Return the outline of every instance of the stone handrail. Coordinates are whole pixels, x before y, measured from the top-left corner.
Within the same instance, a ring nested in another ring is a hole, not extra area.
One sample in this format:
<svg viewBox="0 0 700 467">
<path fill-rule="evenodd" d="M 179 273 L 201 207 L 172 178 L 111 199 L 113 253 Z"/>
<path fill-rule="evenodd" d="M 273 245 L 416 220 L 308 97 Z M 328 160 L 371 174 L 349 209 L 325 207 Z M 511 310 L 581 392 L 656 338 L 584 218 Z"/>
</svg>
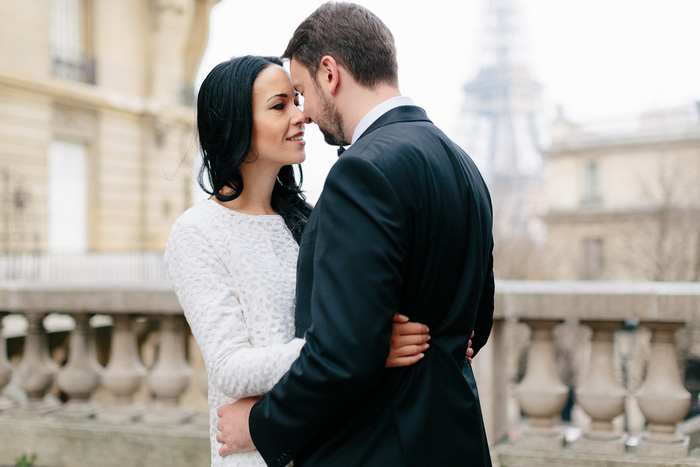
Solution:
<svg viewBox="0 0 700 467">
<path fill-rule="evenodd" d="M 0 285 L 0 311 L 15 313 L 119 314 L 139 314 L 143 315 L 162 314 L 182 315 L 182 310 L 170 285 L 166 283 L 100 285 L 102 284 L 88 285 L 60 284 L 56 285 L 16 284 Z"/>
<path fill-rule="evenodd" d="M 618 321 L 628 319 L 636 319 L 646 321 L 672 322 L 683 323 L 700 320 L 700 283 L 646 282 L 561 281 L 496 281 L 496 317 L 503 318 L 561 319 L 574 316 L 580 320 L 603 320 Z"/>
</svg>

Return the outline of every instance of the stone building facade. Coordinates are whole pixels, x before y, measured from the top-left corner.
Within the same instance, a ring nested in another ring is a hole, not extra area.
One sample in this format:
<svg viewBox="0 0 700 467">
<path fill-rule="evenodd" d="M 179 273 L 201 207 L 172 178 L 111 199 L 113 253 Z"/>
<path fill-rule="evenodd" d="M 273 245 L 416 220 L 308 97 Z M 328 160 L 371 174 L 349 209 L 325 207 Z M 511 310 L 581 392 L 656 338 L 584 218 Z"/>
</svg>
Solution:
<svg viewBox="0 0 700 467">
<path fill-rule="evenodd" d="M 190 204 L 192 183 L 192 158 L 196 151 L 193 101 L 195 75 L 208 40 L 209 13 L 216 0 L 39 0 L 28 2 L 0 2 L 0 254 L 37 253 L 71 253 L 162 250 L 175 217 Z"/>
<path fill-rule="evenodd" d="M 600 125 L 575 125 L 560 117 L 553 126 L 552 145 L 548 152 L 548 211 L 544 218 L 548 232 L 547 253 L 549 278 L 575 280 L 700 281 L 700 102 L 685 107 L 648 112 L 633 120 L 610 122 Z"/>
</svg>

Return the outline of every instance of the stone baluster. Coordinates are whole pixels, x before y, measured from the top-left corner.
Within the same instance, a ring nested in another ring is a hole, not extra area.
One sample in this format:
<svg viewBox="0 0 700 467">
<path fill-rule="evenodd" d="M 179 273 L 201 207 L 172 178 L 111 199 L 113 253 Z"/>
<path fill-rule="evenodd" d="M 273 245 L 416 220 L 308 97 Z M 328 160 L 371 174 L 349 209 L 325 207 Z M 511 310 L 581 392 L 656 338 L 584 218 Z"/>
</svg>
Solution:
<svg viewBox="0 0 700 467">
<path fill-rule="evenodd" d="M 89 317 L 85 314 L 74 314 L 75 328 L 70 335 L 68 362 L 57 374 L 57 382 L 60 389 L 70 397 L 61 414 L 65 416 L 82 418 L 86 418 L 94 415 L 98 407 L 90 401 L 90 397 L 100 383 L 100 373 L 95 367 L 90 358 L 89 349 Z"/>
<path fill-rule="evenodd" d="M 44 399 L 54 380 L 54 370 L 48 351 L 47 335 L 43 323 L 46 313 L 27 313 L 28 327 L 22 359 L 16 370 L 17 385 L 27 394 L 27 410 L 40 414 L 59 408 L 55 404 L 50 403 Z"/>
<path fill-rule="evenodd" d="M 566 402 L 568 395 L 568 388 L 560 380 L 556 367 L 552 330 L 561 320 L 521 320 L 532 330 L 530 346 L 527 359 L 525 376 L 518 386 L 516 391 L 522 410 L 528 417 L 528 425 L 515 439 L 515 444 L 541 448 L 561 448 L 563 444 L 563 431 L 556 424 L 555 418 L 560 414 Z"/>
<path fill-rule="evenodd" d="M 97 419 L 109 422 L 127 422 L 137 420 L 146 412 L 146 408 L 142 405 L 134 403 L 134 395 L 140 387 L 146 374 L 146 369 L 141 360 L 139 354 L 136 334 L 133 328 L 133 318 L 129 315 L 113 315 L 114 322 L 110 347 L 110 357 L 102 376 L 103 385 L 112 395 L 115 404 L 104 408 L 96 414 Z"/>
<path fill-rule="evenodd" d="M 184 320 L 182 316 L 176 315 L 165 315 L 160 317 L 159 344 L 156 361 L 146 379 L 149 390 L 154 395 L 153 411 L 145 415 L 143 421 L 147 423 L 165 424 L 182 423 L 190 421 L 195 413 L 193 409 L 181 406 L 180 399 L 182 395 L 188 387 L 192 378 L 192 372 L 187 362 L 184 338 Z"/>
<path fill-rule="evenodd" d="M 7 345 L 6 340 L 2 331 L 3 327 L 2 318 L 6 313 L 0 312 L 0 392 L 10 382 L 12 375 L 12 367 L 7 358 Z M 12 405 L 9 401 L 5 401 L 0 395 L 0 411 L 11 407 Z"/>
<path fill-rule="evenodd" d="M 687 458 L 689 441 L 687 436 L 680 435 L 676 429 L 678 422 L 682 421 L 688 411 L 690 404 L 690 394 L 683 385 L 680 376 L 675 345 L 674 332 L 683 326 L 679 323 L 641 323 L 652 331 L 651 344 L 651 357 L 645 380 L 637 393 L 637 399 L 641 410 L 648 422 L 648 430 L 642 437 L 637 448 L 639 454 L 669 458 Z"/>
<path fill-rule="evenodd" d="M 589 363 L 585 378 L 576 390 L 576 395 L 579 405 L 592 420 L 590 429 L 576 443 L 576 448 L 616 453 L 621 453 L 625 451 L 624 437 L 621 433 L 614 431 L 612 420 L 624 412 L 626 391 L 615 379 L 614 360 L 614 331 L 622 326 L 622 322 L 582 321 L 581 324 L 590 327 L 593 332 Z"/>
</svg>

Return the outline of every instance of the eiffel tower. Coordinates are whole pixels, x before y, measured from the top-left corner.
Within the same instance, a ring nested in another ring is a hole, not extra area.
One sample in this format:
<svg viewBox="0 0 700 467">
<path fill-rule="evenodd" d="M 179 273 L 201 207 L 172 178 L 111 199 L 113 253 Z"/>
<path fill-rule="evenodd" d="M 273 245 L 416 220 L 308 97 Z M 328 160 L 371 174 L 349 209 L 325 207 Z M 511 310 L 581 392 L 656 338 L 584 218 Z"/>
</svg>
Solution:
<svg viewBox="0 0 700 467">
<path fill-rule="evenodd" d="M 499 256 L 518 254 L 513 248 L 531 248 L 523 244 L 541 244 L 544 240 L 544 225 L 538 216 L 544 210 L 544 163 L 538 119 L 541 106 L 540 101 L 541 85 L 531 77 L 518 45 L 522 43 L 518 22 L 519 18 L 516 0 L 485 0 L 482 21 L 484 28 L 480 68 L 476 76 L 463 86 L 464 100 L 459 121 L 458 141 L 475 161 L 491 190 L 494 206 L 494 229 L 497 261 Z M 519 271 L 505 274 L 519 279 Z M 514 267 L 519 270 L 526 264 Z"/>
</svg>

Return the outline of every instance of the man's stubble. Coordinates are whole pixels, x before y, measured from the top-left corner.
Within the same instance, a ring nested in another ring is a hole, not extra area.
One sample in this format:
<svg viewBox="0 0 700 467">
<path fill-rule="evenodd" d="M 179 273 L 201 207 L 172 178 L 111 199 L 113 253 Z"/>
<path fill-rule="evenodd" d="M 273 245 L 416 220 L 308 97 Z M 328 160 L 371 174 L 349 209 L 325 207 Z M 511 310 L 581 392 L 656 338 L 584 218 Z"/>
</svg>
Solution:
<svg viewBox="0 0 700 467">
<path fill-rule="evenodd" d="M 344 125 L 343 118 L 335 105 L 319 93 L 319 98 L 322 102 L 321 119 L 314 121 L 317 125 L 322 133 L 327 144 L 337 146 L 345 146 L 351 144 L 345 138 L 343 129 Z"/>
</svg>

